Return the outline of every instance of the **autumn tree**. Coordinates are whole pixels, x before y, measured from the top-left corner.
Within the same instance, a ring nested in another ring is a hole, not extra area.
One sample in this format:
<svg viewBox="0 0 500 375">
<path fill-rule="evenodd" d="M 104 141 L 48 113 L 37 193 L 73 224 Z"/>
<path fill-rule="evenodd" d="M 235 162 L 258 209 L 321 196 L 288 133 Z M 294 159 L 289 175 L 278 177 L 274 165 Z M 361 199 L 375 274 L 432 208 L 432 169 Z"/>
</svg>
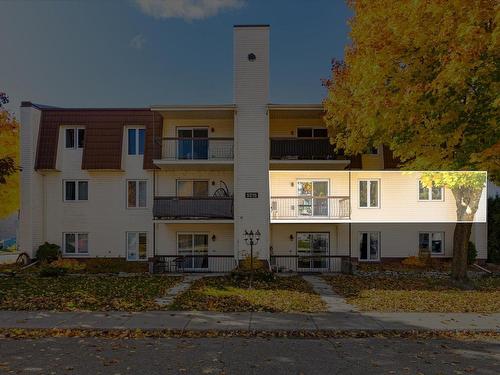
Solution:
<svg viewBox="0 0 500 375">
<path fill-rule="evenodd" d="M 360 153 L 373 145 L 386 145 L 400 161 L 402 170 L 487 170 L 491 178 L 500 183 L 500 129 L 498 123 L 500 99 L 500 33 L 498 27 L 500 17 L 498 1 L 492 0 L 465 1 L 461 0 L 436 0 L 432 1 L 414 0 L 350 0 L 349 4 L 355 13 L 350 22 L 352 44 L 346 48 L 344 62 L 333 62 L 332 77 L 327 82 L 328 96 L 325 102 L 326 120 L 333 143 L 350 154 Z M 454 258 L 452 275 L 459 280 L 466 277 L 464 260 L 471 228 L 471 223 L 458 223 L 455 228 Z M 466 200 L 472 205 L 471 186 L 461 185 L 454 193 L 457 203 Z M 462 213 L 457 208 L 457 220 Z"/>
<path fill-rule="evenodd" d="M 4 105 L 8 103 L 8 98 L 4 93 L 0 93 L 0 219 L 5 217 L 17 210 L 19 206 L 19 175 L 18 171 L 19 157 L 19 125 L 15 118 L 5 109 Z"/>
</svg>

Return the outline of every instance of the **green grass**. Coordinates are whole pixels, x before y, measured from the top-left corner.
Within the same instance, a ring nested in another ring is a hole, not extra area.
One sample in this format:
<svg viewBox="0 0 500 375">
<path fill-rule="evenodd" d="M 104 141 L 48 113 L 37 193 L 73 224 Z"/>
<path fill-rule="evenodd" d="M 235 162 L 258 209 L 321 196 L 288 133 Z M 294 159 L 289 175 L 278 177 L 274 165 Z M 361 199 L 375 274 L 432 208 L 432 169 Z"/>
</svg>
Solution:
<svg viewBox="0 0 500 375">
<path fill-rule="evenodd" d="M 248 283 L 245 279 L 237 281 L 228 276 L 222 277 L 209 277 L 198 280 L 184 293 L 177 297 L 170 309 L 175 310 L 189 310 L 225 312 L 252 311 L 285 312 L 316 312 L 325 311 L 325 304 L 308 283 L 299 276 L 279 277 L 272 281 L 255 281 L 252 288 L 248 289 Z"/>
<path fill-rule="evenodd" d="M 448 278 L 436 278 L 410 275 L 397 277 L 383 276 L 367 276 L 338 275 L 323 277 L 330 284 L 335 291 L 346 298 L 347 302 L 357 306 L 364 311 L 403 312 L 460 312 L 491 313 L 500 312 L 500 278 L 488 278 L 476 279 L 471 281 L 470 289 L 464 289 Z"/>
<path fill-rule="evenodd" d="M 77 310 L 104 311 L 116 310 L 121 311 L 135 311 L 156 310 L 160 309 L 155 303 L 155 299 L 164 295 L 168 289 L 180 281 L 181 277 L 153 276 L 143 275 L 129 277 L 107 276 L 68 276 L 56 278 L 46 278 L 31 276 L 0 278 L 0 310 L 40 310 L 73 311 Z"/>
</svg>

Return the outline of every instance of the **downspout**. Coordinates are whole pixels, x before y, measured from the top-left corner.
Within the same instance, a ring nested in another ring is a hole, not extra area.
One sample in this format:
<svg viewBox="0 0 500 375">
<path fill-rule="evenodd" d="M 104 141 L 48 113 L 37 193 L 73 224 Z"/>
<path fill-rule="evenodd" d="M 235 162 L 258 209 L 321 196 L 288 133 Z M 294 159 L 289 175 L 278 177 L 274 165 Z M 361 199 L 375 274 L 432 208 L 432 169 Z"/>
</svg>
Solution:
<svg viewBox="0 0 500 375">
<path fill-rule="evenodd" d="M 153 213 L 152 211 L 153 221 L 153 258 L 155 258 L 156 254 L 156 226 L 154 214 L 154 205 L 155 201 L 154 201 L 156 194 L 156 169 L 153 165 L 153 200 L 152 198 L 153 206 Z M 156 126 L 155 117 L 155 113 L 153 110 L 153 154 L 152 156 L 154 160 L 156 153 L 156 139 L 155 130 Z"/>
<path fill-rule="evenodd" d="M 352 211 L 351 196 L 351 162 L 349 165 L 349 222 L 348 226 L 349 226 L 348 232 L 349 240 L 348 238 L 349 254 L 349 272 L 347 273 L 351 274 L 352 272 L 352 240 L 351 215 Z"/>
</svg>

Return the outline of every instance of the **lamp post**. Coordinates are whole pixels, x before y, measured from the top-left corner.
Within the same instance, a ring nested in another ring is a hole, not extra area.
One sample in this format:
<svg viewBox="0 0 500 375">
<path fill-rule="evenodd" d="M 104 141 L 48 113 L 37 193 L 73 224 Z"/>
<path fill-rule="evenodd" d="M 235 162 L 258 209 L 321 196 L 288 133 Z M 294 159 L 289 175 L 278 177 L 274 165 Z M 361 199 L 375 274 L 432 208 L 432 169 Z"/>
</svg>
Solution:
<svg viewBox="0 0 500 375">
<path fill-rule="evenodd" d="M 249 232 L 245 229 L 244 235 L 244 239 L 246 244 L 250 246 L 250 264 L 251 272 L 250 277 L 249 288 L 252 288 L 253 276 L 254 271 L 253 264 L 253 246 L 257 244 L 259 242 L 260 238 L 260 230 L 256 230 L 255 234 L 251 229 Z"/>
</svg>

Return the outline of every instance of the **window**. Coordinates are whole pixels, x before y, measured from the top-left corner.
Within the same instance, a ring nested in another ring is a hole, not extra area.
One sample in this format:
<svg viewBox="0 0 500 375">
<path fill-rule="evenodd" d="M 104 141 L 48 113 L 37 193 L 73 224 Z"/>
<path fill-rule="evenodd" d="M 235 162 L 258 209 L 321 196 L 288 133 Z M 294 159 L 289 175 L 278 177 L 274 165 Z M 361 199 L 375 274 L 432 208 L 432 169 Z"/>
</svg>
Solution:
<svg viewBox="0 0 500 375">
<path fill-rule="evenodd" d="M 443 188 L 441 187 L 435 187 L 433 182 L 433 186 L 430 188 L 424 186 L 420 180 L 419 182 L 419 200 L 422 201 L 443 201 Z"/>
<path fill-rule="evenodd" d="M 185 269 L 204 269 L 208 268 L 208 233 L 177 233 L 177 247 L 178 255 L 184 257 L 181 267 Z"/>
<path fill-rule="evenodd" d="M 420 232 L 419 235 L 419 250 L 428 252 L 432 255 L 440 255 L 444 254 L 444 232 Z"/>
<path fill-rule="evenodd" d="M 147 180 L 128 180 L 127 183 L 127 208 L 147 208 Z"/>
<path fill-rule="evenodd" d="M 63 233 L 63 246 L 64 254 L 69 255 L 88 255 L 88 233 L 75 233 Z"/>
<path fill-rule="evenodd" d="M 127 261 L 147 260 L 147 232 L 127 232 Z"/>
<path fill-rule="evenodd" d="M 206 180 L 177 180 L 177 197 L 208 197 L 209 186 L 209 182 Z"/>
<path fill-rule="evenodd" d="M 297 191 L 298 199 L 297 204 L 298 208 L 297 213 L 300 216 L 328 216 L 329 212 L 328 205 L 328 197 L 329 185 L 328 181 L 297 181 Z"/>
<path fill-rule="evenodd" d="M 67 128 L 65 131 L 65 148 L 69 149 L 82 148 L 84 147 L 85 132 L 85 128 Z"/>
<path fill-rule="evenodd" d="M 65 180 L 64 183 L 64 201 L 88 201 L 88 181 L 74 180 Z"/>
<path fill-rule="evenodd" d="M 297 128 L 297 137 L 302 138 L 312 138 L 310 137 L 319 138 L 327 138 L 328 136 L 328 132 L 326 128 L 320 128 L 301 127 Z"/>
<path fill-rule="evenodd" d="M 380 232 L 361 232 L 359 238 L 359 259 L 365 261 L 378 261 L 380 254 Z"/>
<path fill-rule="evenodd" d="M 379 208 L 379 180 L 359 180 L 359 208 Z"/>
<path fill-rule="evenodd" d="M 145 139 L 145 128 L 128 128 L 128 155 L 144 155 Z"/>
</svg>

